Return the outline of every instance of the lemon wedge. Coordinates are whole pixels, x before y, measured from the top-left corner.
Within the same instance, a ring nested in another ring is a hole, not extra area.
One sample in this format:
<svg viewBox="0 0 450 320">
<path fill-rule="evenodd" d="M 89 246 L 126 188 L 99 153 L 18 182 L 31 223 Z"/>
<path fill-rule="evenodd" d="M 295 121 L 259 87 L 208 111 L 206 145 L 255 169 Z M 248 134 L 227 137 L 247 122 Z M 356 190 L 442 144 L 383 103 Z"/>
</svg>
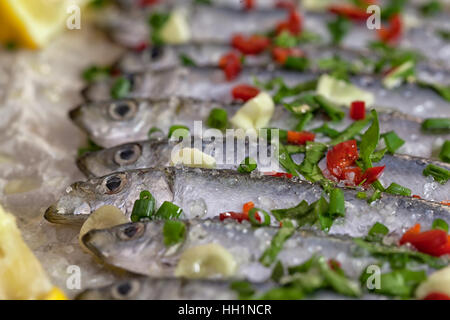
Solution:
<svg viewBox="0 0 450 320">
<path fill-rule="evenodd" d="M 79 235 L 79 243 L 83 250 L 87 250 L 81 240 L 84 235 L 90 231 L 96 229 L 103 229 L 112 227 L 118 225 L 127 223 L 129 221 L 126 217 L 121 210 L 114 206 L 106 205 L 101 207 L 94 211 L 84 223 L 81 228 Z"/>
<path fill-rule="evenodd" d="M 48 295 L 52 291 L 53 287 L 40 263 L 22 239 L 21 233 L 16 224 L 15 218 L 12 214 L 8 213 L 0 206 L 0 300 L 6 299 L 21 300 L 32 300 L 39 299 Z"/>
<path fill-rule="evenodd" d="M 87 0 L 0 0 L 0 42 L 18 45 L 32 49 L 37 49 L 46 45 L 52 37 L 64 28 L 66 20 L 70 19 L 72 12 L 68 9 L 74 4 L 80 6 Z"/>
</svg>

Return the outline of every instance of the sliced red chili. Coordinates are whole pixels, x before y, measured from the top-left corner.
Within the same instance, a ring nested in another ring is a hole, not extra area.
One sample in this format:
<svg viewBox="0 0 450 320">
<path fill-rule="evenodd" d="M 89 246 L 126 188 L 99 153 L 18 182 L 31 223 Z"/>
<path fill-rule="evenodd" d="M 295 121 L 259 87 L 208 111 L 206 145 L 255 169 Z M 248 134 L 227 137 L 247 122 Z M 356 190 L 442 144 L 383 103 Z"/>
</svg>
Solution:
<svg viewBox="0 0 450 320">
<path fill-rule="evenodd" d="M 301 33 L 302 29 L 302 19 L 300 15 L 297 11 L 293 10 L 290 10 L 289 13 L 288 18 L 284 21 L 279 22 L 276 28 L 276 33 L 279 34 L 284 31 L 288 31 L 292 34 L 294 35 L 298 35 Z"/>
<path fill-rule="evenodd" d="M 280 64 L 283 65 L 285 64 L 288 57 L 303 57 L 305 56 L 304 51 L 298 48 L 286 48 L 276 47 L 272 49 L 272 56 L 275 61 Z"/>
<path fill-rule="evenodd" d="M 258 95 L 260 91 L 258 88 L 245 84 L 241 84 L 236 86 L 232 89 L 232 95 L 235 100 L 241 100 L 245 102 L 253 98 Z"/>
<path fill-rule="evenodd" d="M 365 102 L 363 101 L 356 101 L 352 102 L 350 110 L 350 118 L 354 120 L 360 120 L 365 118 L 365 113 L 366 115 L 365 108 Z"/>
<path fill-rule="evenodd" d="M 264 172 L 264 176 L 265 175 L 276 177 L 282 177 L 287 178 L 289 179 L 293 177 L 293 175 L 289 173 L 277 172 Z"/>
<path fill-rule="evenodd" d="M 343 169 L 347 168 L 355 163 L 359 156 L 358 155 L 356 140 L 350 140 L 341 143 L 333 147 L 327 154 L 327 167 L 330 173 L 334 176 L 340 179 L 345 179 L 345 176 L 343 174 Z"/>
<path fill-rule="evenodd" d="M 250 201 L 250 202 L 245 203 L 243 206 L 243 212 L 248 215 L 249 211 L 255 207 L 253 206 L 255 206 L 253 202 Z"/>
<path fill-rule="evenodd" d="M 358 184 L 362 183 L 363 181 L 364 185 L 369 185 L 376 181 L 382 174 L 385 168 L 385 166 L 379 166 L 377 167 L 372 167 L 367 169 L 363 174 L 361 178 L 361 180 Z"/>
<path fill-rule="evenodd" d="M 141 7 L 145 7 L 157 4 L 160 1 L 158 0 L 139 0 L 139 6 Z"/>
<path fill-rule="evenodd" d="M 438 229 L 431 230 L 417 233 L 417 228 L 415 225 L 415 229 L 411 229 L 406 232 L 400 240 L 400 244 L 409 243 L 417 249 L 418 251 L 435 256 L 439 256 L 450 253 L 450 246 L 448 243 L 449 238 L 446 232 L 442 230 Z"/>
<path fill-rule="evenodd" d="M 276 7 L 278 8 L 290 10 L 295 10 L 296 8 L 296 6 L 293 1 L 285 0 L 278 0 L 276 3 Z"/>
<path fill-rule="evenodd" d="M 244 9 L 249 10 L 254 9 L 256 4 L 255 1 L 256 0 L 243 0 L 243 5 Z"/>
<path fill-rule="evenodd" d="M 378 30 L 378 36 L 381 41 L 388 44 L 395 44 L 399 40 L 402 35 L 403 31 L 403 23 L 400 15 L 398 14 L 394 14 L 396 15 L 392 15 L 389 19 L 389 26 L 387 27 L 382 27 L 382 28 Z"/>
<path fill-rule="evenodd" d="M 256 55 L 261 53 L 270 46 L 270 39 L 267 37 L 261 35 L 257 35 L 245 36 L 241 34 L 237 34 L 232 37 L 231 45 L 235 48 L 244 54 L 249 55 Z"/>
<path fill-rule="evenodd" d="M 328 8 L 329 12 L 330 12 L 347 18 L 351 20 L 358 21 L 366 21 L 370 16 L 370 14 L 366 12 L 366 10 L 353 5 L 332 5 Z"/>
<path fill-rule="evenodd" d="M 335 271 L 339 271 L 341 269 L 341 265 L 340 262 L 334 259 L 329 259 L 328 262 L 329 267 L 333 270 Z"/>
<path fill-rule="evenodd" d="M 239 222 L 241 222 L 244 220 L 248 220 L 248 214 L 233 212 L 224 212 L 226 213 L 222 213 L 219 215 L 219 219 L 222 221 L 229 218 L 236 220 Z"/>
<path fill-rule="evenodd" d="M 287 142 L 291 144 L 299 145 L 303 145 L 308 141 L 314 141 L 315 137 L 315 134 L 310 132 L 304 131 L 299 132 L 295 131 L 288 131 L 287 134 Z"/>
<path fill-rule="evenodd" d="M 415 224 L 415 225 L 406 231 L 403 235 L 399 242 L 400 245 L 402 245 L 409 242 L 410 239 L 415 235 L 419 234 L 421 229 L 421 225 L 419 224 Z"/>
<path fill-rule="evenodd" d="M 423 300 L 450 300 L 450 296 L 447 295 L 443 293 L 437 292 L 434 292 L 430 293 L 425 297 L 424 296 Z"/>
<path fill-rule="evenodd" d="M 240 73 L 242 68 L 241 63 L 240 57 L 235 52 L 231 52 L 222 56 L 219 61 L 219 66 L 224 72 L 227 80 L 230 81 L 236 78 Z"/>
<path fill-rule="evenodd" d="M 419 195 L 412 195 L 413 198 L 422 199 Z"/>
<path fill-rule="evenodd" d="M 444 205 L 450 206 L 450 201 L 441 201 L 440 203 Z"/>
</svg>

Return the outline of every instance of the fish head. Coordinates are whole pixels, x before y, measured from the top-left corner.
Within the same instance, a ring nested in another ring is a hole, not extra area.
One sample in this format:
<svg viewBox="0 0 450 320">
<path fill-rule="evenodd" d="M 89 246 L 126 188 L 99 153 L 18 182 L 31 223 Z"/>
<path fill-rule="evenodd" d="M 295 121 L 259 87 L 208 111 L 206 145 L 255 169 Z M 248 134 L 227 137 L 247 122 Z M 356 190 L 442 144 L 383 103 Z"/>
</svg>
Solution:
<svg viewBox="0 0 450 320">
<path fill-rule="evenodd" d="M 129 143 L 115 147 L 85 154 L 77 159 L 77 164 L 80 170 L 88 176 L 103 176 L 114 172 L 131 170 L 135 169 L 155 167 L 161 165 L 167 165 L 168 161 L 167 156 L 168 155 L 161 150 L 167 146 L 167 140 L 159 139 L 154 139 L 147 141 Z"/>
<path fill-rule="evenodd" d="M 157 221 L 150 223 L 138 222 L 121 225 L 106 229 L 90 231 L 82 237 L 83 244 L 97 257 L 106 263 L 127 270 L 131 269 L 142 274 L 148 274 L 150 270 L 158 268 L 161 272 L 169 270 L 171 265 L 175 268 L 176 262 L 170 263 L 174 256 L 165 256 L 169 249 L 165 247 L 163 232 L 164 221 Z"/>
<path fill-rule="evenodd" d="M 105 205 L 111 205 L 120 209 L 128 217 L 130 217 L 134 203 L 139 198 L 140 194 L 143 190 L 147 190 L 151 192 L 159 205 L 165 201 L 173 201 L 173 194 L 171 187 L 170 169 L 150 169 L 146 170 L 135 170 L 124 172 L 117 172 L 101 177 L 88 179 L 87 181 L 74 183 L 66 189 L 65 194 L 55 203 L 47 209 L 44 216 L 48 221 L 61 224 L 82 224 L 92 212 Z"/>
<path fill-rule="evenodd" d="M 105 287 L 99 288 L 89 289 L 79 294 L 76 298 L 76 300 L 139 300 L 141 296 L 145 299 L 145 295 L 142 296 L 143 292 L 145 288 L 143 279 L 134 278 L 125 280 L 119 282 Z"/>
<path fill-rule="evenodd" d="M 87 132 L 93 141 L 99 145 L 105 147 L 109 147 L 132 141 L 136 141 L 144 139 L 147 135 L 151 118 L 151 114 L 148 109 L 144 107 L 145 102 L 132 99 L 117 100 L 96 102 L 89 102 L 81 105 L 70 112 L 70 118 L 82 129 Z"/>
</svg>

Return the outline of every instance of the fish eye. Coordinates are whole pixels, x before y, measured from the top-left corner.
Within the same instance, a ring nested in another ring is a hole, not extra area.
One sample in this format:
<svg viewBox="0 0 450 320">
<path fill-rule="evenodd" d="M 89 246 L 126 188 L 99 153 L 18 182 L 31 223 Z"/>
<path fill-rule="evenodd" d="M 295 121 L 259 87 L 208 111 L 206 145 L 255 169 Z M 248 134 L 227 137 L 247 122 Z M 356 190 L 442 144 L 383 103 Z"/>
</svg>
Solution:
<svg viewBox="0 0 450 320">
<path fill-rule="evenodd" d="M 124 227 L 119 229 L 118 235 L 120 239 L 125 241 L 130 240 L 132 240 L 139 237 L 143 234 L 145 227 L 143 223 L 135 223 L 124 226 Z"/>
<path fill-rule="evenodd" d="M 152 60 L 156 60 L 160 58 L 163 55 L 164 51 L 163 47 L 159 46 L 153 46 L 150 51 L 151 58 Z"/>
<path fill-rule="evenodd" d="M 133 280 L 129 281 L 123 282 L 117 285 L 112 288 L 112 295 L 114 299 L 122 300 L 125 299 L 130 299 L 132 298 L 139 292 L 140 288 L 140 283 L 136 280 Z"/>
<path fill-rule="evenodd" d="M 134 145 L 129 145 L 125 146 L 117 151 L 114 156 L 114 161 L 119 165 L 129 165 L 135 163 L 141 155 L 141 149 L 139 145 L 137 144 L 132 144 Z"/>
<path fill-rule="evenodd" d="M 126 176 L 123 174 L 115 174 L 117 175 L 107 176 L 103 182 L 107 194 L 114 194 L 120 192 L 123 188 L 126 182 Z"/>
<path fill-rule="evenodd" d="M 121 121 L 128 120 L 134 117 L 136 113 L 138 108 L 135 102 L 131 101 L 121 101 L 119 102 L 115 102 L 110 105 L 109 112 L 110 115 L 113 120 Z"/>
</svg>

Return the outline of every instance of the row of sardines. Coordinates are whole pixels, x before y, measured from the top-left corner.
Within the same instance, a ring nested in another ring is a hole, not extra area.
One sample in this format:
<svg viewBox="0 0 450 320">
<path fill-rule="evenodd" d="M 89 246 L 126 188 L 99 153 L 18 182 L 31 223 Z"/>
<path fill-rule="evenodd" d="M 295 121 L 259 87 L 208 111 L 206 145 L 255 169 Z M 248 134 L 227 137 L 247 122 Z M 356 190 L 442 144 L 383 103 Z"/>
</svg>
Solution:
<svg viewBox="0 0 450 320">
<path fill-rule="evenodd" d="M 112 66 L 93 66 L 82 73 L 88 84 L 83 93 L 86 102 L 69 113 L 73 122 L 89 135 L 89 146 L 80 150 L 77 164 L 88 180 L 74 183 L 45 213 L 46 220 L 58 224 L 83 224 L 80 235 L 82 247 L 106 264 L 129 272 L 129 279 L 106 287 L 88 289 L 77 297 L 86 299 L 450 299 L 449 234 L 450 206 L 450 8 L 438 1 L 371 1 L 181 0 L 176 1 L 120 0 L 96 2 L 97 24 L 113 40 L 129 50 Z"/>
</svg>

